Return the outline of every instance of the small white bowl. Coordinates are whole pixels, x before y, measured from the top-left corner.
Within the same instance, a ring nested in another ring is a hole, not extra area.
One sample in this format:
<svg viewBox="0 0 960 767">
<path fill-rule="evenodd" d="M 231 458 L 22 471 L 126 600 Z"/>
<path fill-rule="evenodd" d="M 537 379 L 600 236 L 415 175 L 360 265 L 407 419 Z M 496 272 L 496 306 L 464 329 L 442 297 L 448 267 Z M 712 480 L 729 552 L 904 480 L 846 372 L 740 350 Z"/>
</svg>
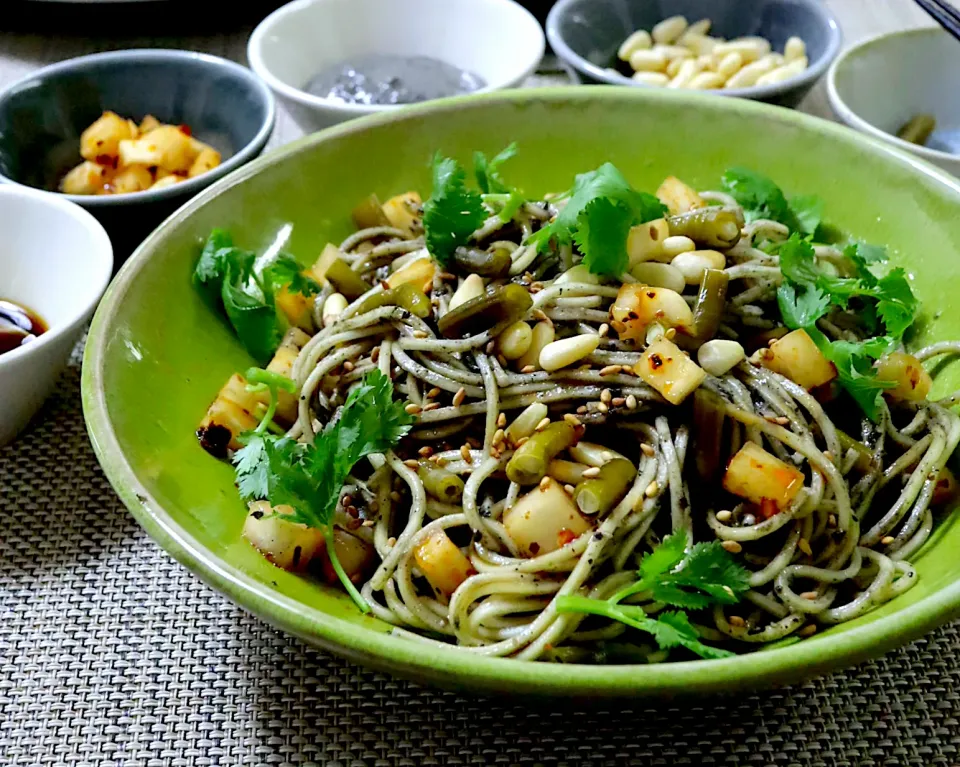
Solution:
<svg viewBox="0 0 960 767">
<path fill-rule="evenodd" d="M 114 263 L 112 246 L 105 230 L 92 215 L 77 205 L 53 194 L 17 186 L 1 186 L 0 191 L 0 293 L 0 298 L 21 304 L 37 313 L 48 324 L 48 330 L 25 345 L 0 355 L 0 445 L 10 441 L 26 424 L 52 390 L 85 326 L 110 280 Z"/>
<path fill-rule="evenodd" d="M 847 50 L 834 63 L 827 74 L 827 93 L 833 111 L 840 120 L 852 127 L 886 141 L 929 161 L 960 178 L 960 43 L 939 27 L 906 30 L 885 34 L 868 40 Z M 921 146 L 897 138 L 895 134 L 903 124 L 920 112 L 935 115 L 937 126 L 927 146 Z"/>
<path fill-rule="evenodd" d="M 511 0 L 297 0 L 278 9 L 260 23 L 248 42 L 248 59 L 253 70 L 266 81 L 305 131 L 310 132 L 353 118 L 399 108 L 391 105 L 354 105 L 309 94 L 302 88 L 320 71 L 365 54 L 420 55 L 433 57 L 479 76 L 487 84 L 476 92 L 490 92 L 518 85 L 535 70 L 544 53 L 545 41 L 541 26 L 530 12 Z"/>
</svg>

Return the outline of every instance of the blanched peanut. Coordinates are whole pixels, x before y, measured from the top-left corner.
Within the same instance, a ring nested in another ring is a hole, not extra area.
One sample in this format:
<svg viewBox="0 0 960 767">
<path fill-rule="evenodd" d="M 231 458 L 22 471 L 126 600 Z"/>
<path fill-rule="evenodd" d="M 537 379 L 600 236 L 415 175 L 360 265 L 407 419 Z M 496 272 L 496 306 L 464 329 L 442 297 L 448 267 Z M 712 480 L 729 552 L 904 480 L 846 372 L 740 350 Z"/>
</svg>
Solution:
<svg viewBox="0 0 960 767">
<path fill-rule="evenodd" d="M 759 78 L 755 84 L 759 86 L 779 83 L 798 75 L 806 69 L 807 65 L 807 57 L 797 58 L 784 65 L 774 69 Z"/>
<path fill-rule="evenodd" d="M 452 310 L 472 299 L 480 297 L 484 292 L 484 285 L 483 280 L 478 274 L 470 274 L 463 281 L 450 300 L 448 306 L 448 311 Z"/>
<path fill-rule="evenodd" d="M 670 79 L 668 76 L 660 72 L 654 72 L 638 71 L 633 74 L 632 79 L 636 82 L 650 86 L 659 87 L 664 87 L 669 83 Z"/>
<path fill-rule="evenodd" d="M 691 89 L 700 90 L 716 89 L 723 86 L 726 78 L 719 74 L 714 72 L 700 72 L 689 81 L 687 87 Z"/>
<path fill-rule="evenodd" d="M 674 267 L 668 264 L 655 262 L 640 262 L 631 269 L 631 275 L 637 279 L 642 284 L 653 287 L 666 288 L 678 293 L 682 292 L 685 286 L 684 276 Z"/>
<path fill-rule="evenodd" d="M 621 45 L 618 51 L 618 58 L 624 61 L 629 61 L 633 53 L 642 50 L 649 50 L 652 46 L 652 39 L 650 33 L 645 30 L 637 30 L 628 37 Z"/>
<path fill-rule="evenodd" d="M 676 77 L 685 61 L 690 61 L 690 59 L 673 58 L 668 62 L 666 69 L 666 74 L 668 78 L 668 82 Z"/>
<path fill-rule="evenodd" d="M 508 360 L 516 360 L 525 354 L 529 349 L 532 342 L 532 330 L 526 322 L 518 321 L 504 330 L 498 337 L 496 343 L 497 350 Z"/>
<path fill-rule="evenodd" d="M 542 403 L 533 403 L 523 410 L 505 430 L 505 436 L 510 442 L 515 443 L 525 437 L 528 437 L 533 434 L 536 427 L 548 413 L 548 409 L 546 405 Z"/>
<path fill-rule="evenodd" d="M 347 299 L 341 293 L 333 293 L 324 301 L 321 314 L 323 326 L 327 327 L 333 324 L 341 315 L 348 305 Z"/>
<path fill-rule="evenodd" d="M 681 273 L 687 285 L 699 285 L 705 271 L 709 269 L 722 270 L 725 266 L 725 257 L 719 252 L 712 250 L 699 250 L 679 254 L 671 261 L 671 265 Z"/>
<path fill-rule="evenodd" d="M 679 70 L 667 86 L 669 88 L 683 88 L 690 87 L 690 84 L 699 73 L 699 67 L 696 61 L 692 60 L 685 60 L 680 67 Z"/>
<path fill-rule="evenodd" d="M 685 33 L 676 43 L 687 48 L 699 55 L 710 55 L 718 43 L 717 39 L 698 34 Z"/>
<path fill-rule="evenodd" d="M 557 277 L 554 283 L 576 283 L 599 284 L 599 279 L 597 275 L 592 273 L 586 265 L 582 264 L 578 264 Z"/>
<path fill-rule="evenodd" d="M 804 41 L 800 38 L 796 36 L 791 36 L 786 42 L 784 48 L 784 56 L 787 62 L 806 56 L 806 47 Z"/>
<path fill-rule="evenodd" d="M 713 339 L 703 344 L 698 351 L 698 361 L 701 367 L 708 373 L 718 377 L 725 374 L 745 358 L 744 348 L 736 341 L 724 339 Z"/>
<path fill-rule="evenodd" d="M 721 57 L 733 52 L 739 53 L 745 62 L 752 62 L 757 60 L 769 53 L 770 49 L 769 43 L 765 41 L 739 39 L 718 44 L 713 51 L 714 55 Z"/>
<path fill-rule="evenodd" d="M 693 240 L 688 237 L 680 235 L 674 235 L 666 238 L 663 242 L 662 248 L 664 257 L 671 259 L 682 253 L 696 250 L 696 245 Z"/>
<path fill-rule="evenodd" d="M 551 372 L 570 365 L 593 353 L 599 345 L 600 336 L 593 333 L 587 333 L 559 340 L 546 345 L 540 352 L 539 361 L 541 368 Z"/>
<path fill-rule="evenodd" d="M 683 46 L 665 45 L 661 45 L 657 44 L 652 50 L 655 52 L 662 53 L 668 60 L 676 58 L 686 59 L 695 57 L 693 51 Z"/>
<path fill-rule="evenodd" d="M 684 34 L 686 35 L 690 34 L 707 35 L 711 29 L 712 23 L 709 18 L 703 18 L 689 25 L 689 26 Z"/>
<path fill-rule="evenodd" d="M 735 88 L 744 88 L 753 86 L 761 76 L 773 70 L 776 65 L 771 59 L 765 57 L 747 65 L 727 80 L 724 87 L 728 89 Z"/>
<path fill-rule="evenodd" d="M 743 56 L 738 52 L 734 51 L 726 54 L 719 58 L 716 67 L 716 72 L 727 79 L 741 69 L 744 63 Z M 716 58 L 716 53 L 713 54 Z"/>
<path fill-rule="evenodd" d="M 712 71 L 714 67 L 714 60 L 712 55 L 708 54 L 698 55 L 696 59 L 701 71 Z"/>
<path fill-rule="evenodd" d="M 651 33 L 652 38 L 654 42 L 664 44 L 671 44 L 678 40 L 687 28 L 688 24 L 685 17 L 678 15 L 663 20 L 654 26 Z"/>
<path fill-rule="evenodd" d="M 662 51 L 640 50 L 632 54 L 629 61 L 632 68 L 636 71 L 659 71 L 664 69 L 667 65 L 668 61 L 667 57 Z"/>
</svg>

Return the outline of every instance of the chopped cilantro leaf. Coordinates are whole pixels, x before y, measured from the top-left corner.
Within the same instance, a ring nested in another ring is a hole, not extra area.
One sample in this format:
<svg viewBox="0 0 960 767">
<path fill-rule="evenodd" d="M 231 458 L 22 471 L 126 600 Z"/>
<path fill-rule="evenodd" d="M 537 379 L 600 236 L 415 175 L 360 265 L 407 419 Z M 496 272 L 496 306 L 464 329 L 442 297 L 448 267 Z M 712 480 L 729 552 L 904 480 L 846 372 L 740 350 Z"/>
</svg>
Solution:
<svg viewBox="0 0 960 767">
<path fill-rule="evenodd" d="M 485 194 L 491 193 L 508 194 L 515 190 L 506 184 L 500 174 L 500 166 L 517 155 L 518 149 L 516 142 L 513 142 L 488 161 L 483 153 L 478 151 L 474 153 L 474 173 L 481 192 Z"/>
<path fill-rule="evenodd" d="M 622 203 L 613 201 L 606 197 L 598 197 L 591 201 L 583 210 L 578 219 L 578 226 L 573 235 L 574 240 L 584 257 L 583 264 L 594 274 L 620 275 L 627 269 L 629 262 L 626 245 L 629 232 L 634 220 L 633 213 Z"/>
<path fill-rule="evenodd" d="M 442 157 L 438 152 L 433 161 L 433 188 L 431 197 L 424 203 L 423 221 L 426 246 L 431 255 L 442 265 L 446 265 L 452 257 L 456 248 L 466 244 L 470 236 L 483 222 L 487 216 L 480 194 L 466 187 L 466 173 L 456 160 Z"/>
<path fill-rule="evenodd" d="M 725 172 L 722 178 L 722 186 L 743 207 L 747 221 L 764 218 L 773 220 L 786 225 L 791 231 L 813 236 L 822 221 L 823 201 L 815 195 L 804 195 L 788 200 L 781 189 L 770 178 L 745 168 L 734 167 Z"/>
</svg>

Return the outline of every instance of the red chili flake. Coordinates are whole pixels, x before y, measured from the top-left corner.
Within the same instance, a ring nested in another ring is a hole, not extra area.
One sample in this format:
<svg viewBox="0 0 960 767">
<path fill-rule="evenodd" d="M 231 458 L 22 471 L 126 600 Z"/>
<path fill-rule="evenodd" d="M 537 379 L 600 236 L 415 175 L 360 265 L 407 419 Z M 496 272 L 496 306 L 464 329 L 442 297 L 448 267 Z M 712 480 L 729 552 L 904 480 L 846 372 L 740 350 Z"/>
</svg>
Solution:
<svg viewBox="0 0 960 767">
<path fill-rule="evenodd" d="M 558 545 L 561 547 L 566 545 L 578 537 L 573 531 L 563 528 L 558 532 L 557 537 Z"/>
<path fill-rule="evenodd" d="M 657 354 L 652 354 L 649 358 L 650 365 L 653 370 L 656 370 L 663 366 L 663 361 L 661 357 Z"/>
<path fill-rule="evenodd" d="M 192 136 L 192 130 L 188 125 L 184 124 L 179 124 L 178 128 L 182 133 L 188 136 Z"/>
<path fill-rule="evenodd" d="M 540 547 L 537 542 L 532 542 L 529 547 L 531 554 L 535 555 L 539 553 Z"/>
<path fill-rule="evenodd" d="M 655 291 L 650 291 L 646 294 L 648 298 L 652 299 L 656 298 L 656 294 L 657 295 Z"/>
<path fill-rule="evenodd" d="M 765 519 L 769 519 L 779 512 L 779 508 L 774 500 L 769 498 L 762 498 L 759 507 L 760 513 Z"/>
</svg>

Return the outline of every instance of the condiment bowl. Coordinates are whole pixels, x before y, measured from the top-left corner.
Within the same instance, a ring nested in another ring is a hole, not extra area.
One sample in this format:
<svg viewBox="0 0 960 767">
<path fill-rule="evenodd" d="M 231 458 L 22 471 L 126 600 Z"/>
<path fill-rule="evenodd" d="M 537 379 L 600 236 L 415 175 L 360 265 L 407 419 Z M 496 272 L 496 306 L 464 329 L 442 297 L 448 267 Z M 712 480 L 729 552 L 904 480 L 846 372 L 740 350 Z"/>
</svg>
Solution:
<svg viewBox="0 0 960 767">
<path fill-rule="evenodd" d="M 165 189 L 117 195 L 62 195 L 92 212 L 109 231 L 121 261 L 152 228 L 191 196 L 262 152 L 274 125 L 275 109 L 272 93 L 249 69 L 215 56 L 179 50 L 126 50 L 82 56 L 39 69 L 0 92 L 0 181 L 54 191 L 64 173 L 79 162 L 79 136 L 105 109 L 138 120 L 151 113 L 162 122 L 188 125 L 195 135 L 221 152 L 222 164 L 208 172 Z"/>
<path fill-rule="evenodd" d="M 925 310 L 911 346 L 960 337 L 960 313 L 949 310 L 960 276 L 960 180 L 884 143 L 831 122 L 742 99 L 705 98 L 697 94 L 649 89 L 571 87 L 555 89 L 522 89 L 434 102 L 348 122 L 284 147 L 230 175 L 180 209 L 142 245 L 118 275 L 96 314 L 86 347 L 82 383 L 85 417 L 104 471 L 133 514 L 162 547 L 213 586 L 271 624 L 353 660 L 425 682 L 473 691 L 542 696 L 559 705 L 590 697 L 700 696 L 782 685 L 875 656 L 960 615 L 960 513 L 946 514 L 913 562 L 919 575 L 916 586 L 867 614 L 797 642 L 720 660 L 605 666 L 532 662 L 486 656 L 460 648 L 428 645 L 392 633 L 389 624 L 359 612 L 346 593 L 273 566 L 240 536 L 247 511 L 235 488 L 235 468 L 206 454 L 194 431 L 225 379 L 253 363 L 226 322 L 213 312 L 189 281 L 205 238 L 215 226 L 229 230 L 237 243 L 258 252 L 281 249 L 310 264 L 326 244 L 354 232 L 351 209 L 372 193 L 383 199 L 410 189 L 430 191 L 429 158 L 439 151 L 469 165 L 475 150 L 491 154 L 516 141 L 519 153 L 509 164 L 509 179 L 532 197 L 568 188 L 572 177 L 611 161 L 638 190 L 653 191 L 667 174 L 674 174 L 698 189 L 717 189 L 725 169 L 738 164 L 775 178 L 788 196 L 813 193 L 823 198 L 826 223 L 857 239 L 889 246 L 893 264 L 909 269 L 912 287 Z M 952 362 L 939 372 L 931 396 L 936 399 L 960 388 L 960 363 Z"/>
<path fill-rule="evenodd" d="M 532 14 L 513 0 L 409 0 L 399 3 L 371 0 L 296 0 L 271 13 L 254 31 L 248 43 L 248 59 L 253 70 L 268 83 L 306 133 L 346 120 L 383 111 L 395 111 L 398 106 L 354 104 L 310 94 L 304 88 L 319 71 L 351 62 L 351 57 L 373 54 L 432 57 L 480 77 L 486 84 L 476 92 L 489 92 L 516 86 L 534 71 L 543 55 L 545 44 L 542 29 Z"/>
<path fill-rule="evenodd" d="M 38 314 L 48 325 L 47 331 L 17 348 L 0 355 L 0 445 L 10 441 L 24 426 L 49 394 L 109 281 L 113 270 L 113 253 L 107 233 L 90 213 L 63 198 L 22 187 L 5 186 L 0 189 L 0 298 L 20 304 Z"/>
<path fill-rule="evenodd" d="M 552 49 L 574 70 L 583 82 L 648 87 L 612 70 L 616 68 L 618 48 L 631 33 L 639 29 L 651 30 L 659 21 L 675 15 L 684 15 L 691 23 L 704 17 L 712 20 L 711 35 L 727 38 L 756 35 L 768 40 L 774 50 L 782 52 L 786 40 L 792 36 L 799 36 L 806 44 L 809 67 L 801 73 L 780 83 L 742 88 L 726 88 L 703 92 L 726 96 L 741 97 L 792 107 L 797 105 L 823 74 L 841 49 L 842 36 L 838 23 L 820 0 L 559 0 L 547 16 L 547 36 Z"/>
<path fill-rule="evenodd" d="M 960 71 L 960 43 L 939 27 L 897 31 L 872 38 L 845 51 L 830 68 L 826 82 L 829 101 L 836 116 L 847 125 L 895 145 L 960 176 L 960 93 L 958 75 Z M 926 144 L 921 146 L 898 138 L 895 133 L 917 114 L 930 114 L 936 118 L 936 127 Z"/>
</svg>

